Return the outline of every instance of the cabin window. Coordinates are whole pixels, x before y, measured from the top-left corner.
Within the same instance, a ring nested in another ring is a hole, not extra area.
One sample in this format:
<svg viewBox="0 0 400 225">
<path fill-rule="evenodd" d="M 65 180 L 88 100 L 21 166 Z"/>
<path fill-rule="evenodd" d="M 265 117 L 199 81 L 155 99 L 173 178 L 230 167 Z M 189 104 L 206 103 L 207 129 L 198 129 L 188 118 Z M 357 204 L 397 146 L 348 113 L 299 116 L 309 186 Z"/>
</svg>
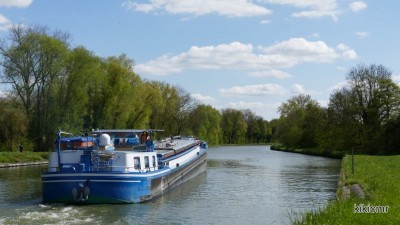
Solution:
<svg viewBox="0 0 400 225">
<path fill-rule="evenodd" d="M 153 162 L 152 160 L 153 164 L 154 169 L 156 166 L 156 158 L 157 157 L 153 156 L 152 157 Z"/>
<path fill-rule="evenodd" d="M 140 157 L 134 157 L 134 169 L 136 170 L 140 170 L 141 169 L 140 162 Z"/>
<path fill-rule="evenodd" d="M 145 168 L 149 168 L 150 166 L 149 160 L 149 156 L 145 156 L 144 159 L 145 164 Z"/>
</svg>

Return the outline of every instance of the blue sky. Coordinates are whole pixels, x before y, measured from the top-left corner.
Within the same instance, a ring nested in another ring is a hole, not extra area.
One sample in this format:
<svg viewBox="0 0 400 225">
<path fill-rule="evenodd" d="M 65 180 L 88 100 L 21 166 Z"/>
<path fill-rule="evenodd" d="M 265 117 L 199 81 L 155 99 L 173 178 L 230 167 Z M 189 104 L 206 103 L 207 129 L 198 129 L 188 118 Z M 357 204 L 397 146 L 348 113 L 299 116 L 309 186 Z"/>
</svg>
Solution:
<svg viewBox="0 0 400 225">
<path fill-rule="evenodd" d="M 218 109 L 228 108 L 249 109 L 268 120 L 280 117 L 276 108 L 291 97 L 300 94 L 309 94 L 323 106 L 327 105 L 330 95 L 334 89 L 342 87 L 348 70 L 359 64 L 382 64 L 392 71 L 394 81 L 400 82 L 400 65 L 399 61 L 400 45 L 398 39 L 400 28 L 397 23 L 400 19 L 400 1 L 298 0 L 127 0 L 0 0 L 0 38 L 6 37 L 9 27 L 16 25 L 45 25 L 52 31 L 60 30 L 71 34 L 71 47 L 83 46 L 101 57 L 117 56 L 123 53 L 135 61 L 134 71 L 144 79 L 164 81 L 184 88 L 195 98 Z M 3 92 L 6 88 L 3 83 L 0 87 Z"/>
</svg>

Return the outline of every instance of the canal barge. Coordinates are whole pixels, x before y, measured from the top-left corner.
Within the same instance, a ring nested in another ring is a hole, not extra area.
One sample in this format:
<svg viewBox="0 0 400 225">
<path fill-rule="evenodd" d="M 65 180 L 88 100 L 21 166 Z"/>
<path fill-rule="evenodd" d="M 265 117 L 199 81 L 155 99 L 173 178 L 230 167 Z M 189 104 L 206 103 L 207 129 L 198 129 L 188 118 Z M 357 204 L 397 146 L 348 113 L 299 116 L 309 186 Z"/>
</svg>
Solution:
<svg viewBox="0 0 400 225">
<path fill-rule="evenodd" d="M 197 176 L 206 171 L 207 144 L 192 137 L 184 137 L 176 136 L 153 142 L 151 135 L 162 130 L 125 130 L 97 130 L 83 136 L 75 137 L 64 137 L 65 132 L 59 131 L 55 143 L 55 150 L 50 154 L 48 168 L 41 174 L 42 188 L 42 199 L 44 203 L 94 204 L 107 203 L 137 203 L 149 200 Z"/>
</svg>

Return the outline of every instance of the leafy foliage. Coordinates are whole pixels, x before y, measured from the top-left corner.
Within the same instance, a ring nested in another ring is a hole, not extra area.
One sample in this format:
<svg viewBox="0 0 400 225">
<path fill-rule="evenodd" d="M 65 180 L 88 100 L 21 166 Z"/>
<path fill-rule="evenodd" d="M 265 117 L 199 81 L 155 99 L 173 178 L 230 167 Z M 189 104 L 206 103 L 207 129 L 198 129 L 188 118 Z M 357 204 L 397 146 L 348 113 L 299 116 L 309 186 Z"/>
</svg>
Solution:
<svg viewBox="0 0 400 225">
<path fill-rule="evenodd" d="M 40 151 L 47 151 L 51 149 L 56 130 L 61 128 L 78 134 L 95 128 L 137 128 L 141 129 L 150 128 L 160 128 L 165 130 L 164 136 L 184 134 L 197 136 L 213 144 L 230 143 L 248 143 L 268 141 L 271 134 L 268 123 L 250 111 L 226 110 L 222 113 L 211 106 L 202 105 L 195 101 L 187 91 L 178 86 L 174 86 L 164 82 L 144 81 L 133 71 L 134 63 L 123 54 L 117 57 L 100 58 L 81 46 L 71 49 L 68 41 L 68 35 L 57 32 L 51 35 L 46 28 L 37 26 L 25 27 L 20 26 L 12 28 L 8 39 L 1 40 L 0 49 L 2 72 L 1 76 L 2 80 L 13 85 L 13 91 L 6 96 L 1 97 L 0 122 L 0 148 L 4 150 L 15 151 L 21 142 L 31 150 Z M 249 115 L 245 121 L 244 114 Z"/>
<path fill-rule="evenodd" d="M 296 96 L 290 99 L 279 107 L 279 111 L 281 115 L 280 119 L 276 122 L 274 136 L 274 140 L 292 148 L 314 148 L 327 149 L 333 151 L 339 151 L 350 152 L 352 148 L 360 152 L 378 154 L 392 154 L 400 150 L 400 144 L 398 140 L 399 132 L 398 128 L 400 115 L 400 87 L 391 80 L 391 72 L 382 65 L 373 65 L 368 66 L 362 65 L 357 66 L 350 70 L 347 76 L 347 86 L 333 93 L 332 94 L 327 108 L 323 108 L 309 96 L 303 95 Z"/>
<path fill-rule="evenodd" d="M 208 140 L 209 144 L 216 145 L 221 144 L 222 142 L 221 132 L 221 128 L 220 124 L 222 119 L 220 112 L 212 107 L 208 105 L 200 105 L 190 113 L 191 122 L 191 129 L 193 133 L 197 135 L 201 139 Z"/>
<path fill-rule="evenodd" d="M 400 87 L 392 81 L 390 71 L 381 65 L 360 65 L 351 69 L 347 76 L 347 86 L 332 93 L 327 108 L 322 107 L 308 95 L 299 95 L 291 98 L 279 107 L 280 118 L 268 122 L 250 110 L 224 109 L 219 111 L 208 105 L 203 105 L 194 100 L 188 92 L 181 87 L 162 82 L 143 80 L 134 71 L 134 62 L 123 54 L 117 57 L 100 58 L 83 47 L 70 48 L 67 34 L 56 32 L 51 35 L 45 27 L 33 26 L 29 27 L 19 26 L 11 29 L 9 37 L 0 41 L 1 69 L 1 81 L 12 84 L 13 90 L 0 98 L 0 149 L 14 151 L 20 143 L 37 151 L 46 151 L 52 148 L 55 131 L 61 128 L 78 133 L 97 128 L 163 128 L 166 136 L 184 134 L 197 136 L 213 144 L 233 144 L 279 142 L 290 148 L 313 148 L 332 152 L 348 151 L 352 148 L 367 153 L 398 153 L 400 146 Z"/>
<path fill-rule="evenodd" d="M 229 144 L 241 144 L 245 142 L 245 136 L 247 129 L 247 125 L 244 116 L 243 112 L 238 110 L 232 109 L 226 109 L 222 111 L 222 117 L 221 128 L 223 132 L 223 142 Z"/>
</svg>

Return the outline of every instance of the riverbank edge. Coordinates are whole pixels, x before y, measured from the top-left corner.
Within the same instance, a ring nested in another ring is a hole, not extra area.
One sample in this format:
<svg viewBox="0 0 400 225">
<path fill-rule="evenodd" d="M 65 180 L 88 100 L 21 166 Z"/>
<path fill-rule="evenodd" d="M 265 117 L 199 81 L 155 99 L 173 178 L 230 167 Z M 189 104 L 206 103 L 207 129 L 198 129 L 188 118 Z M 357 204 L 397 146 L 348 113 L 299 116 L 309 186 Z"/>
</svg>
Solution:
<svg viewBox="0 0 400 225">
<path fill-rule="evenodd" d="M 24 151 L 23 153 L 17 152 L 0 152 L 0 168 L 14 167 L 25 166 L 32 166 L 37 165 L 48 164 L 49 152 L 36 152 Z"/>
<path fill-rule="evenodd" d="M 17 163 L 0 163 L 0 168 L 19 167 L 24 166 L 28 166 L 43 165 L 47 165 L 48 163 L 48 161 L 41 161 L 39 162 L 33 162 Z"/>
<path fill-rule="evenodd" d="M 398 187 L 398 180 L 392 178 L 399 176 L 400 155 L 388 156 L 358 155 L 355 156 L 356 165 L 354 175 L 352 171 L 352 156 L 347 154 L 342 160 L 340 171 L 340 175 L 336 194 L 337 199 L 328 202 L 326 206 L 300 215 L 296 215 L 292 221 L 293 225 L 318 224 L 397 224 L 400 218 L 398 202 L 398 192 L 395 187 Z M 360 207 L 365 207 L 367 211 L 359 211 Z M 377 209 L 381 211 L 368 211 L 372 206 L 372 210 Z"/>
<path fill-rule="evenodd" d="M 358 184 L 349 184 L 347 179 L 347 175 L 346 164 L 349 159 L 350 155 L 345 154 L 341 152 L 329 152 L 321 150 L 315 149 L 297 149 L 287 148 L 286 146 L 279 144 L 274 144 L 276 145 L 271 145 L 270 149 L 275 151 L 279 151 L 293 153 L 324 157 L 337 159 L 341 159 L 341 164 L 338 185 L 336 193 L 336 200 L 341 202 L 349 199 L 351 195 L 355 196 L 362 199 L 365 198 L 365 193 L 362 189 Z"/>
<path fill-rule="evenodd" d="M 334 151 L 330 151 L 319 149 L 299 149 L 289 148 L 281 144 L 272 144 L 270 147 L 271 150 L 278 151 L 294 153 L 303 154 L 308 155 L 325 157 L 329 158 L 340 159 L 341 159 L 346 155 L 342 152 Z"/>
</svg>

